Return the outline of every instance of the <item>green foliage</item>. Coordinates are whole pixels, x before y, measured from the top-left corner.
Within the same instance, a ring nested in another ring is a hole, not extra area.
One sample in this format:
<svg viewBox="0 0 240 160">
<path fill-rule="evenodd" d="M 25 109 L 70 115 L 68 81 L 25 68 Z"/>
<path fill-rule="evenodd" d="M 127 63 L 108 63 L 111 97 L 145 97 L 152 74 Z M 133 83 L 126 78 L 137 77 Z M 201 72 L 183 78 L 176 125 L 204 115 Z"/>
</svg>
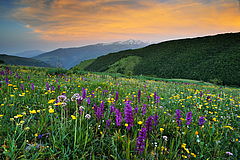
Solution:
<svg viewBox="0 0 240 160">
<path fill-rule="evenodd" d="M 154 76 L 163 78 L 190 79 L 205 81 L 209 81 L 216 78 L 216 79 L 221 80 L 223 85 L 240 86 L 240 38 L 240 33 L 230 33 L 228 34 L 223 34 L 212 36 L 202 37 L 190 39 L 174 40 L 151 45 L 140 49 L 121 51 L 117 53 L 113 53 L 99 57 L 91 64 L 84 69 L 88 71 L 104 72 L 110 70 L 111 66 L 118 63 L 123 59 L 132 56 L 137 56 L 142 58 L 140 62 L 136 64 L 132 70 L 129 70 L 135 75 L 141 75 Z M 121 68 L 117 71 L 122 73 Z"/>
<path fill-rule="evenodd" d="M 70 73 L 70 71 L 66 69 L 64 69 L 60 67 L 56 68 L 50 68 L 46 70 L 46 74 L 48 75 L 48 74 L 52 75 L 63 74 Z"/>
</svg>

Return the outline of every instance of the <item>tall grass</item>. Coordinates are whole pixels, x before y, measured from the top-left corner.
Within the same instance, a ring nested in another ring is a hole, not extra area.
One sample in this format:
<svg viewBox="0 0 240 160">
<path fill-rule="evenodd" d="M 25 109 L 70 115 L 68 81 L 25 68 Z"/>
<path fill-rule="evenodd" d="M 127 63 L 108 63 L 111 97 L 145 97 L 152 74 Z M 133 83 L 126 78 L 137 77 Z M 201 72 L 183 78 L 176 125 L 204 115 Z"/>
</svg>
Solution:
<svg viewBox="0 0 240 160">
<path fill-rule="evenodd" d="M 57 72 L 42 68 L 32 68 L 8 66 L 3 65 L 0 70 L 1 87 L 0 118 L 0 159 L 239 159 L 240 141 L 239 129 L 240 121 L 240 89 L 201 84 L 158 81 L 125 77 L 114 77 L 106 74 L 102 74 L 81 72 L 81 74 L 68 71 Z M 126 120 L 126 103 L 130 104 L 133 114 L 133 126 L 128 130 L 128 124 Z M 186 114 L 192 112 L 191 123 L 187 125 Z M 140 152 L 137 144 L 142 137 L 142 152 Z M 181 113 L 181 118 L 177 120 L 176 113 L 177 108 Z M 204 117 L 204 124 L 199 125 L 199 117 Z M 117 111 L 121 112 L 121 118 L 116 118 Z M 142 136 L 145 127 L 147 131 L 146 137 Z M 83 95 L 86 90 L 86 97 Z"/>
</svg>

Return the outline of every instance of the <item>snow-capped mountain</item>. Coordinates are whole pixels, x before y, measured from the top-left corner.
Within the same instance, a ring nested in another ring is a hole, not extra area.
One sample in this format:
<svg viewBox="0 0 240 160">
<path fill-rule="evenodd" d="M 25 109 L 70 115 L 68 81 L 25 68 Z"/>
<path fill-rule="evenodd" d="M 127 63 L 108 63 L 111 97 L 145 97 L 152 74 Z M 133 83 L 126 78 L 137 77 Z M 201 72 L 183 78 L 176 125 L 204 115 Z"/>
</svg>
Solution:
<svg viewBox="0 0 240 160">
<path fill-rule="evenodd" d="M 82 61 L 94 58 L 111 53 L 116 52 L 123 50 L 141 48 L 146 46 L 150 43 L 146 43 L 139 40 L 135 40 L 131 39 L 130 40 L 124 41 L 119 41 L 111 43 L 100 43 L 92 45 L 82 46 L 84 47 L 66 48 L 61 48 L 48 52 L 39 55 L 32 58 L 51 64 L 52 66 L 56 66 L 61 65 L 61 67 L 68 69 L 78 64 Z"/>
</svg>

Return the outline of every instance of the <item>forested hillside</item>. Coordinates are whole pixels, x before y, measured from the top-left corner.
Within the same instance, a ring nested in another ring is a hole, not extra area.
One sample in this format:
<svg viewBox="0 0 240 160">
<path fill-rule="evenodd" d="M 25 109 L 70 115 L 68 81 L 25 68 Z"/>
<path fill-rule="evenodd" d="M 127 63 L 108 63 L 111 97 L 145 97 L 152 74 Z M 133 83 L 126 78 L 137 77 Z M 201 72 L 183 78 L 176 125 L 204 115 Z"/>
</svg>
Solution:
<svg viewBox="0 0 240 160">
<path fill-rule="evenodd" d="M 98 57 L 95 61 L 85 68 L 85 70 L 103 72 L 109 70 L 114 63 L 130 56 L 137 56 L 141 58 L 140 62 L 134 65 L 134 69 L 130 70 L 134 75 L 143 75 L 154 76 L 164 78 L 178 78 L 199 80 L 208 81 L 216 81 L 221 84 L 226 85 L 231 85 L 240 86 L 240 33 L 228 33 L 226 34 L 222 34 L 211 36 L 201 37 L 189 39 L 173 40 L 151 45 L 140 49 L 121 51 L 116 53 L 112 53 L 104 56 Z M 118 71 L 125 71 L 124 67 L 118 69 Z"/>
</svg>

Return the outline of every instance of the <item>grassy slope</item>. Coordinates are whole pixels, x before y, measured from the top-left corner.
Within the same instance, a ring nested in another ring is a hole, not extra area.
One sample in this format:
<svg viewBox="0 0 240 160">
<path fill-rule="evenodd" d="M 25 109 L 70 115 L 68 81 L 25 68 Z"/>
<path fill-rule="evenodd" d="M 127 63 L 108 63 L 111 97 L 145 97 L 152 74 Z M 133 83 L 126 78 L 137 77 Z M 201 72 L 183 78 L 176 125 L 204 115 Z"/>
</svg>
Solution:
<svg viewBox="0 0 240 160">
<path fill-rule="evenodd" d="M 88 59 L 90 60 L 85 60 L 81 62 L 81 63 L 77 65 L 70 69 L 75 70 L 83 70 L 97 59 Z"/>
<path fill-rule="evenodd" d="M 174 40 L 148 46 L 141 49 L 121 51 L 122 52 L 113 53 L 99 57 L 90 65 L 84 69 L 90 71 L 105 72 L 115 63 L 120 60 L 129 56 L 137 56 L 142 57 L 141 62 L 136 65 L 132 71 L 136 75 L 143 75 L 154 76 L 163 78 L 192 79 L 206 81 L 210 81 L 214 79 L 218 80 L 225 85 L 231 85 L 240 86 L 240 61 L 239 63 L 240 55 L 240 33 L 233 33 L 229 34 L 224 34 L 190 39 Z"/>
<path fill-rule="evenodd" d="M 129 56 L 127 57 L 122 59 L 111 65 L 110 65 L 108 70 L 106 70 L 106 72 L 115 73 L 129 74 L 129 72 L 133 71 L 134 67 L 139 63 L 140 63 L 140 62 L 142 58 L 137 56 Z"/>
<path fill-rule="evenodd" d="M 15 65 L 33 66 L 40 67 L 49 67 L 51 68 L 52 66 L 48 64 L 41 61 L 29 58 L 28 58 L 13 56 L 2 54 L 1 56 L 0 54 L 0 59 L 4 61 L 4 64 Z"/>
</svg>

